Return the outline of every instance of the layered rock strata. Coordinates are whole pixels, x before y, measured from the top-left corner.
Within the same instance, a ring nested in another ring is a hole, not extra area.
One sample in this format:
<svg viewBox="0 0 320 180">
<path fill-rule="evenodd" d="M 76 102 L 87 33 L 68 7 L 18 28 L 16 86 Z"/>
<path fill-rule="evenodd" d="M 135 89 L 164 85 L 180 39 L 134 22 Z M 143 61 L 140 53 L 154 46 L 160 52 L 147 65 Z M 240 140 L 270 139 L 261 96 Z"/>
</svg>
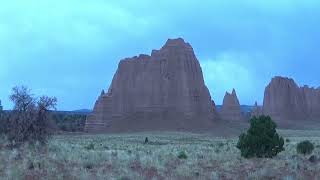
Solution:
<svg viewBox="0 0 320 180">
<path fill-rule="evenodd" d="M 89 132 L 129 131 L 150 130 L 176 130 L 199 129 L 204 129 L 212 127 L 215 116 L 215 107 L 212 101 L 207 87 L 205 86 L 202 71 L 199 63 L 190 44 L 180 38 L 178 39 L 169 39 L 161 49 L 152 51 L 151 56 L 142 54 L 138 56 L 121 60 L 119 64 L 110 86 L 108 92 L 102 92 L 95 104 L 93 113 L 87 118 L 85 130 Z"/>
<path fill-rule="evenodd" d="M 310 88 L 308 86 L 300 87 L 295 83 L 293 79 L 284 77 L 276 76 L 271 81 L 265 90 L 264 96 L 263 109 L 263 113 L 266 115 L 270 115 L 273 119 L 280 120 L 305 120 L 320 119 L 320 89 Z"/>
</svg>

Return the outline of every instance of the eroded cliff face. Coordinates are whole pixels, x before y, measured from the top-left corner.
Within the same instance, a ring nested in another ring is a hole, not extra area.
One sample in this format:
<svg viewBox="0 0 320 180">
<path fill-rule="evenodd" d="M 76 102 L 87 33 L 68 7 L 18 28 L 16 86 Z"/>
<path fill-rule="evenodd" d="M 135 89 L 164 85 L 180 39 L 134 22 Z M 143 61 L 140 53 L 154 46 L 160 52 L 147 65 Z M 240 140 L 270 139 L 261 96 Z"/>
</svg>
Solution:
<svg viewBox="0 0 320 180">
<path fill-rule="evenodd" d="M 235 89 L 233 89 L 231 94 L 227 92 L 226 93 L 223 100 L 223 104 L 221 109 L 220 116 L 222 119 L 229 120 L 242 120 L 243 118 L 241 114 L 241 110 L 240 105 Z"/>
<path fill-rule="evenodd" d="M 293 79 L 286 78 L 277 76 L 273 78 L 265 90 L 263 106 L 263 113 L 269 115 L 275 119 L 292 119 L 290 120 L 302 119 L 306 117 L 306 102 L 301 90 L 298 86 Z"/>
<path fill-rule="evenodd" d="M 307 86 L 305 86 L 301 88 L 304 96 L 306 100 L 307 110 L 307 114 L 309 119 L 320 120 L 320 89 L 311 88 Z"/>
<path fill-rule="evenodd" d="M 141 55 L 121 60 L 110 87 L 107 93 L 102 92 L 95 105 L 93 114 L 87 120 L 85 129 L 92 132 L 97 131 L 108 131 L 116 130 L 120 131 L 133 130 L 153 130 L 162 129 L 166 130 L 210 128 L 213 124 L 213 119 L 215 119 L 215 108 L 207 88 L 204 83 L 202 71 L 199 63 L 190 44 L 186 43 L 182 38 L 177 39 L 169 39 L 163 47 L 159 50 L 153 50 L 151 56 L 147 55 Z"/>
<path fill-rule="evenodd" d="M 293 79 L 278 76 L 273 78 L 265 90 L 263 108 L 263 114 L 268 115 L 277 120 L 307 120 L 318 119 L 320 116 L 319 109 L 320 111 L 320 93 L 319 89 L 310 88 L 306 86 L 300 87 L 295 83 Z"/>
</svg>

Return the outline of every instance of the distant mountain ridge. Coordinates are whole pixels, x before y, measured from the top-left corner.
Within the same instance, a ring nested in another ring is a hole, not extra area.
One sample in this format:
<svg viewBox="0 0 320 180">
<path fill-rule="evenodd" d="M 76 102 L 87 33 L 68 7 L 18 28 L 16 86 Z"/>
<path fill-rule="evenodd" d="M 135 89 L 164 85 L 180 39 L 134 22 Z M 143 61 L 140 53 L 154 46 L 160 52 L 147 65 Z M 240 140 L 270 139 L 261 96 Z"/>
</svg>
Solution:
<svg viewBox="0 0 320 180">
<path fill-rule="evenodd" d="M 87 115 L 88 115 L 93 111 L 89 109 L 78 109 L 80 110 L 66 111 L 54 111 L 60 113 L 72 114 Z"/>
<path fill-rule="evenodd" d="M 79 112 L 86 113 L 90 113 L 93 111 L 89 109 L 80 109 L 78 110 L 74 110 L 71 112 Z"/>
<path fill-rule="evenodd" d="M 254 108 L 254 106 L 252 105 L 240 105 L 241 112 L 243 113 L 252 112 Z M 222 105 L 216 105 L 217 110 L 220 111 L 222 107 Z"/>
</svg>

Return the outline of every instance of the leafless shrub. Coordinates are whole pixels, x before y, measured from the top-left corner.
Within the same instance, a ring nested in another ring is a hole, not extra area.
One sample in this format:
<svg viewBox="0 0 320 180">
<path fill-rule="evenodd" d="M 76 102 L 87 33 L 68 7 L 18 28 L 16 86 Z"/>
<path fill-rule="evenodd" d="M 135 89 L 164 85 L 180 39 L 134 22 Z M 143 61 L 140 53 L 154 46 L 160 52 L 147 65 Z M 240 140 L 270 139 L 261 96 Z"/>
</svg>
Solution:
<svg viewBox="0 0 320 180">
<path fill-rule="evenodd" d="M 9 118 L 9 126 L 8 139 L 14 144 L 20 144 L 26 142 L 32 143 L 36 142 L 45 143 L 47 142 L 47 138 L 52 134 L 50 119 L 50 110 L 56 108 L 57 99 L 54 97 L 43 96 L 39 98 L 35 98 L 29 89 L 23 86 L 19 87 L 14 87 L 12 90 L 12 94 L 9 99 L 14 103 L 14 108 Z"/>
</svg>

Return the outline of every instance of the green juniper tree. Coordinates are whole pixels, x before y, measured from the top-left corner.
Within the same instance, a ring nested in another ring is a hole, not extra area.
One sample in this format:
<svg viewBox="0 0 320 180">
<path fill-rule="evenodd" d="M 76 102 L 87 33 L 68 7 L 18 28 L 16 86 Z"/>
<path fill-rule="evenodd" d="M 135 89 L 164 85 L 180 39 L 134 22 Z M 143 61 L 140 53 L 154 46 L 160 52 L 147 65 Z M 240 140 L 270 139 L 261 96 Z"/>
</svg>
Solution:
<svg viewBox="0 0 320 180">
<path fill-rule="evenodd" d="M 237 147 L 241 152 L 241 156 L 248 158 L 254 157 L 263 158 L 271 158 L 277 155 L 279 152 L 284 151 L 284 139 L 277 134 L 276 129 L 276 125 L 274 121 L 268 116 L 260 116 L 259 118 L 255 117 L 250 120 L 250 127 L 247 132 L 240 135 Z"/>
</svg>

